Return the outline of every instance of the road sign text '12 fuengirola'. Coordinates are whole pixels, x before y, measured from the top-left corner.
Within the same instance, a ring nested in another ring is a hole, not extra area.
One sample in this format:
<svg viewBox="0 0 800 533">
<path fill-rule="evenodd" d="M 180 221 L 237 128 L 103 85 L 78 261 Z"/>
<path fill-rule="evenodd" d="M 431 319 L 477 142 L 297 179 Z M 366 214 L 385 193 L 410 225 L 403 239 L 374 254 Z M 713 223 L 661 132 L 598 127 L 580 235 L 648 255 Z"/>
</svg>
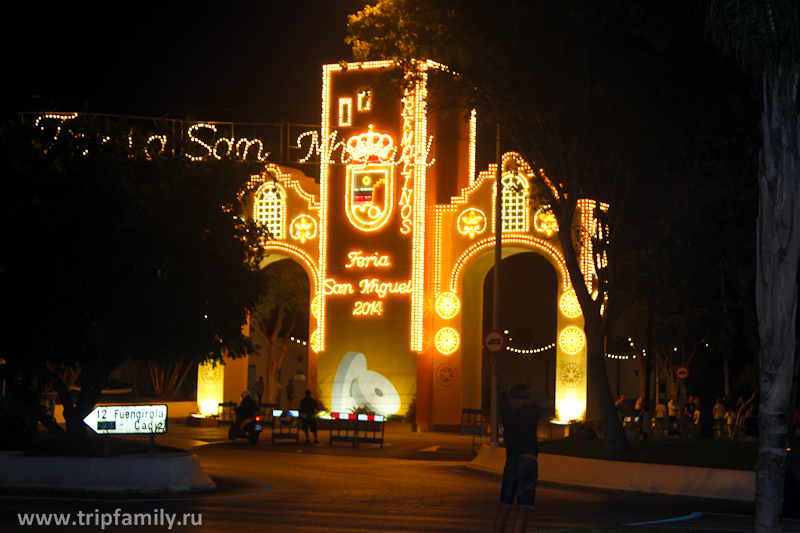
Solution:
<svg viewBox="0 0 800 533">
<path fill-rule="evenodd" d="M 167 405 L 107 405 L 96 407 L 83 421 L 98 434 L 142 434 L 167 433 Z"/>
</svg>

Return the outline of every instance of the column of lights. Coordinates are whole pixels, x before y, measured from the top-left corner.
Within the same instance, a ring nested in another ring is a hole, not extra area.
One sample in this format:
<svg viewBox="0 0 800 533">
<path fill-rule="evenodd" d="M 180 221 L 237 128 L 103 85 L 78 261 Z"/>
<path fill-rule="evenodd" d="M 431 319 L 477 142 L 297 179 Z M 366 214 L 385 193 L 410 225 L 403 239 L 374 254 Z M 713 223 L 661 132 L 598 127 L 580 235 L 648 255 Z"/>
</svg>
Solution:
<svg viewBox="0 0 800 533">
<path fill-rule="evenodd" d="M 469 184 L 476 180 L 475 169 L 476 171 L 476 147 L 477 125 L 477 114 L 475 109 L 473 109 L 470 116 L 469 129 L 468 166 Z"/>
<path fill-rule="evenodd" d="M 433 290 L 433 294 L 438 295 L 441 288 L 442 264 L 442 250 L 441 246 L 443 218 L 446 212 L 454 213 L 457 207 L 453 205 L 434 205 L 435 230 L 433 234 L 434 244 L 434 251 L 433 255 L 434 261 Z"/>
<path fill-rule="evenodd" d="M 563 291 L 570 290 L 571 284 L 563 256 L 550 244 L 537 238 L 525 235 L 503 235 L 502 240 L 502 244 L 522 244 L 535 247 L 545 252 L 555 260 L 561 275 Z M 480 252 L 485 249 L 493 247 L 495 243 L 495 239 L 492 237 L 477 242 L 464 251 L 455 264 L 450 279 L 450 290 L 457 293 L 457 288 L 462 269 L 467 261 L 475 254 Z"/>
<path fill-rule="evenodd" d="M 577 203 L 581 213 L 581 253 L 580 260 L 581 270 L 584 276 L 588 292 L 592 293 L 595 273 L 591 237 L 594 231 L 595 224 L 594 223 L 593 211 L 595 204 L 595 200 L 585 199 L 579 199 Z"/>
<path fill-rule="evenodd" d="M 335 139 L 331 139 L 330 122 L 331 118 L 330 113 L 330 82 L 331 74 L 342 70 L 342 65 L 338 64 L 323 65 L 322 84 L 322 105 L 320 139 L 320 210 L 319 267 L 316 286 L 316 294 L 320 296 L 318 308 L 319 315 L 317 329 L 312 334 L 310 341 L 313 349 L 318 353 L 325 350 L 325 311 L 324 282 L 327 270 L 327 253 L 328 215 L 327 211 L 328 199 L 328 180 L 330 160 L 330 156 L 333 150 L 333 143 Z M 362 69 L 385 68 L 395 65 L 392 60 L 377 61 L 360 63 L 347 63 L 345 69 L 358 68 Z"/>
<path fill-rule="evenodd" d="M 415 115 L 414 164 L 413 168 L 415 193 L 414 200 L 413 224 L 414 228 L 412 243 L 412 284 L 411 351 L 421 351 L 423 342 L 424 285 L 425 249 L 425 225 L 426 175 L 429 143 L 427 136 L 427 69 L 429 65 L 425 62 L 417 64 L 420 71 L 420 76 L 414 87 L 414 111 Z"/>
</svg>

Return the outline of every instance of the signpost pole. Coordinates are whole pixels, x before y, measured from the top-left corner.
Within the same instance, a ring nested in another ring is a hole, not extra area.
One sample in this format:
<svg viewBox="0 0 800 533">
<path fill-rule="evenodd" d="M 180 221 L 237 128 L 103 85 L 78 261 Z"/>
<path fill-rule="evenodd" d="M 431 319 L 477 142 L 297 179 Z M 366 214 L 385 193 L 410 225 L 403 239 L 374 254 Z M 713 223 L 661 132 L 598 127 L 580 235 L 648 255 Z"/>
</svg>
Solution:
<svg viewBox="0 0 800 533">
<path fill-rule="evenodd" d="M 496 188 L 495 211 L 495 239 L 493 293 L 493 329 L 500 329 L 500 272 L 502 256 L 502 212 L 503 208 L 502 197 L 502 177 L 500 145 L 500 123 L 498 118 L 496 134 Z M 499 353 L 493 353 L 492 358 L 492 412 L 491 416 L 492 422 L 491 432 L 492 452 L 496 449 L 499 443 L 498 424 L 499 411 L 498 406 L 498 399 Z"/>
<path fill-rule="evenodd" d="M 104 437 L 104 457 L 106 458 L 110 458 L 110 438 L 109 434 L 105 434 Z"/>
<path fill-rule="evenodd" d="M 152 458 L 154 457 L 154 453 L 155 443 L 154 444 L 155 433 L 150 433 L 149 436 L 148 457 Z"/>
</svg>

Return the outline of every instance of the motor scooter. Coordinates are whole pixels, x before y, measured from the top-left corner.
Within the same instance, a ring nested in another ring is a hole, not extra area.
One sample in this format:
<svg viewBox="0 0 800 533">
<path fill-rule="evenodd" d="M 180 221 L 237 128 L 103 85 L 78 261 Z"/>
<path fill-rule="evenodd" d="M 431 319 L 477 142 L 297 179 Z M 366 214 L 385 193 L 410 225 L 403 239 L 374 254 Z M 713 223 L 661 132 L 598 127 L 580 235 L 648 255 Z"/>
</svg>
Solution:
<svg viewBox="0 0 800 533">
<path fill-rule="evenodd" d="M 247 418 L 241 421 L 237 420 L 231 424 L 228 436 L 230 440 L 234 441 L 238 438 L 246 438 L 252 446 L 256 444 L 263 429 L 261 422 L 261 416 L 257 414 L 253 417 Z"/>
</svg>

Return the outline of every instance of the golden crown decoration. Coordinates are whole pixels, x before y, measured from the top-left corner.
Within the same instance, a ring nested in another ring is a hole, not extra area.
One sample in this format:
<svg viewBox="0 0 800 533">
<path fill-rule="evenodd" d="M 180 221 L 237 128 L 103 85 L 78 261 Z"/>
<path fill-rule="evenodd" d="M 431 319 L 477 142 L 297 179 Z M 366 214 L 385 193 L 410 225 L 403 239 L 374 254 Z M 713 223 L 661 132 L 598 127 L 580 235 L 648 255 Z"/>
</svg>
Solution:
<svg viewBox="0 0 800 533">
<path fill-rule="evenodd" d="M 352 161 L 372 162 L 387 162 L 393 159 L 396 150 L 391 136 L 384 134 L 373 132 L 373 127 L 370 123 L 368 132 L 348 138 L 345 148 Z"/>
</svg>

